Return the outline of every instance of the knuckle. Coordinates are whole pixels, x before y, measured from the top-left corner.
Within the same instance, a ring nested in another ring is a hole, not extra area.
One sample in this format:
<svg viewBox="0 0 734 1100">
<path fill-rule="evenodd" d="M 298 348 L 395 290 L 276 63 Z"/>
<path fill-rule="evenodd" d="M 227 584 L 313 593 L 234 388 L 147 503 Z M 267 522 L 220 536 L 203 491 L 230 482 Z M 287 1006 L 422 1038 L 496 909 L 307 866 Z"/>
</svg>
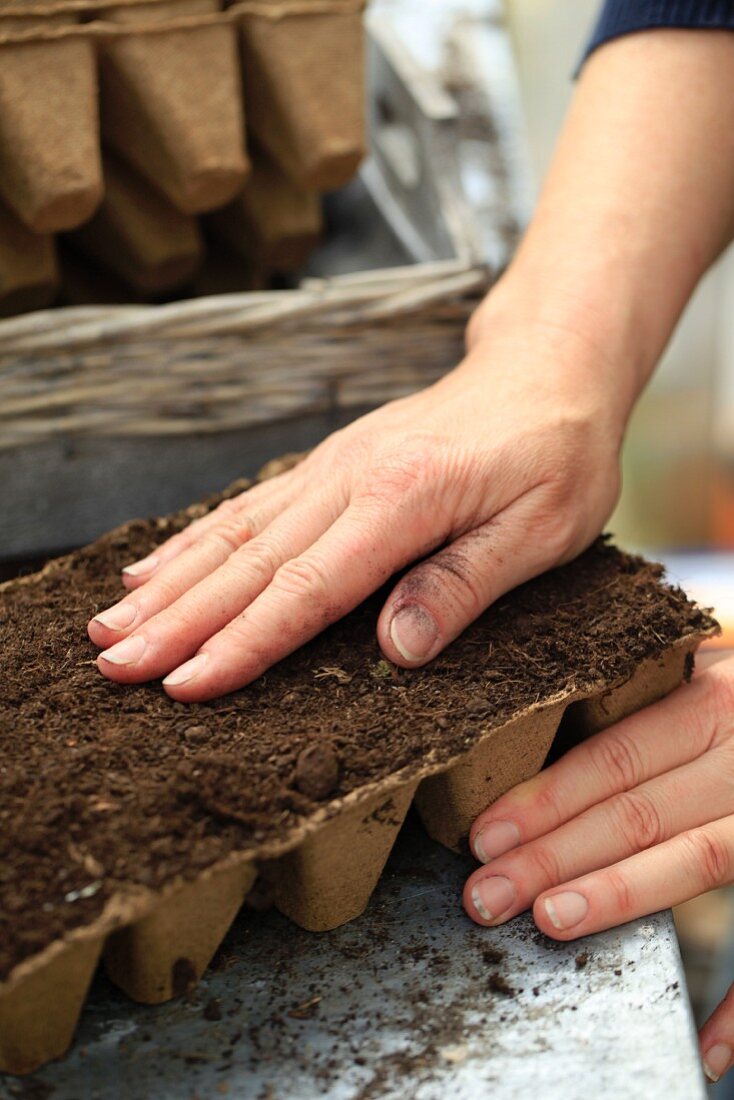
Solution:
<svg viewBox="0 0 734 1100">
<path fill-rule="evenodd" d="M 641 781 L 643 772 L 641 759 L 638 748 L 630 738 L 620 732 L 610 733 L 588 742 L 593 761 L 604 782 L 612 780 L 616 789 L 627 791 L 635 787 Z"/>
<path fill-rule="evenodd" d="M 650 798 L 639 791 L 627 791 L 615 800 L 615 810 L 623 835 L 634 850 L 642 850 L 659 844 L 667 836 L 659 811 Z"/>
<path fill-rule="evenodd" d="M 546 844 L 535 844 L 524 854 L 523 858 L 528 858 L 537 871 L 540 881 L 544 884 L 539 891 L 548 887 L 559 884 L 565 880 L 565 875 L 557 852 L 550 846 Z"/>
<path fill-rule="evenodd" d="M 276 547 L 267 538 L 258 538 L 239 547 L 228 560 L 227 565 L 238 573 L 250 577 L 254 574 L 258 577 L 272 578 L 280 566 L 282 559 Z"/>
<path fill-rule="evenodd" d="M 234 515 L 238 509 L 237 503 L 235 498 L 228 498 L 220 503 L 215 509 L 213 515 L 220 519 L 224 520 Z"/>
<path fill-rule="evenodd" d="M 152 618 L 146 626 L 157 641 L 159 646 L 165 646 L 168 639 L 185 636 L 196 622 L 196 610 L 188 600 L 179 600 Z"/>
<path fill-rule="evenodd" d="M 169 557 L 186 550 L 196 543 L 201 536 L 202 532 L 201 530 L 202 520 L 195 520 L 176 534 L 172 536 L 159 546 L 157 549 L 158 554 L 163 553 L 165 558 Z M 204 523 L 204 531 L 207 527 Z"/>
<path fill-rule="evenodd" d="M 615 912 L 622 916 L 634 912 L 634 894 L 631 886 L 624 874 L 612 867 L 605 872 L 606 884 L 611 895 Z"/>
<path fill-rule="evenodd" d="M 163 571 L 160 575 L 153 577 L 148 584 L 146 593 L 135 599 L 135 603 L 139 608 L 153 610 L 157 607 L 164 607 L 170 605 L 181 596 L 181 584 L 175 581 Z"/>
<path fill-rule="evenodd" d="M 361 495 L 398 500 L 422 488 L 434 467 L 437 443 L 427 434 L 413 433 L 402 441 L 400 447 L 385 455 L 377 456 L 370 470 L 370 481 Z"/>
<path fill-rule="evenodd" d="M 693 865 L 694 874 L 701 883 L 704 892 L 728 883 L 731 877 L 732 863 L 732 855 L 726 843 L 712 830 L 704 827 L 690 831 L 681 838 L 688 851 L 687 855 Z"/>
<path fill-rule="evenodd" d="M 302 556 L 291 559 L 281 565 L 275 574 L 274 581 L 281 590 L 291 595 L 302 596 L 307 593 L 309 598 L 326 603 L 329 597 L 330 589 L 328 570 L 315 556 Z"/>
<path fill-rule="evenodd" d="M 213 655 L 222 656 L 228 659 L 241 651 L 245 651 L 250 659 L 257 658 L 259 651 L 258 645 L 254 643 L 250 620 L 248 614 L 249 609 L 245 608 L 233 617 L 217 634 L 210 638 L 203 648 Z"/>
<path fill-rule="evenodd" d="M 232 517 L 213 528 L 201 536 L 199 543 L 212 546 L 218 550 L 224 550 L 227 555 L 231 554 L 238 550 L 255 535 L 255 527 L 252 518 L 247 515 L 233 515 Z"/>
<path fill-rule="evenodd" d="M 194 542 L 197 536 L 196 531 L 198 521 L 194 521 L 193 523 L 168 539 L 158 548 L 159 552 L 165 548 L 167 550 L 180 550 L 186 548 Z"/>
<path fill-rule="evenodd" d="M 533 802 L 534 813 L 550 828 L 555 828 L 566 819 L 567 813 L 564 808 L 562 794 L 557 784 L 549 781 L 544 783 L 536 792 Z"/>
</svg>

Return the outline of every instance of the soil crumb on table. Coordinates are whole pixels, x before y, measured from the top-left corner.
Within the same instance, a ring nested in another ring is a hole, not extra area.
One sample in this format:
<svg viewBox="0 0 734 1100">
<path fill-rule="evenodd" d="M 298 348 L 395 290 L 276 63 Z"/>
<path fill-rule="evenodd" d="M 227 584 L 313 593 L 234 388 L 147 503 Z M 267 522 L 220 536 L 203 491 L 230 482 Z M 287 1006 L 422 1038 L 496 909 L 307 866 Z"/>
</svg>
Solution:
<svg viewBox="0 0 734 1100">
<path fill-rule="evenodd" d="M 711 627 L 711 620 L 677 589 L 661 584 L 662 567 L 623 554 L 600 539 L 575 562 L 536 579 L 502 598 L 426 669 L 405 671 L 386 663 L 375 641 L 375 627 L 386 589 L 240 692 L 205 704 L 187 705 L 170 700 L 157 683 L 134 686 L 116 685 L 102 678 L 94 664 L 97 651 L 86 637 L 86 620 L 121 597 L 119 570 L 183 527 L 189 517 L 182 513 L 169 519 L 131 522 L 83 550 L 52 563 L 41 574 L 5 585 L 0 594 L 0 977 L 68 929 L 92 921 L 122 881 L 155 888 L 181 874 L 190 878 L 228 853 L 282 838 L 320 805 L 393 772 L 451 758 L 515 712 L 564 690 L 629 677 L 642 659 L 658 655 L 682 635 Z"/>
</svg>

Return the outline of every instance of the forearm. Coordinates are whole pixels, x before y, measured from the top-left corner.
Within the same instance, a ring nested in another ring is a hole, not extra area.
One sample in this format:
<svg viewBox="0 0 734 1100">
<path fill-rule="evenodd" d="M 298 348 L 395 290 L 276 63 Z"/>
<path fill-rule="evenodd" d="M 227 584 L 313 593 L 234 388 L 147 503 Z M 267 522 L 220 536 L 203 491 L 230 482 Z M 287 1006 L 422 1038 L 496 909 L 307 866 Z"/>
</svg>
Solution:
<svg viewBox="0 0 734 1100">
<path fill-rule="evenodd" d="M 729 32 L 657 30 L 616 40 L 596 51 L 583 70 L 533 221 L 509 270 L 477 312 L 469 331 L 470 348 L 520 321 L 599 351 L 594 368 L 614 381 L 620 401 L 630 408 L 654 367 L 697 281 L 732 237 L 734 229 L 734 35 Z"/>
</svg>

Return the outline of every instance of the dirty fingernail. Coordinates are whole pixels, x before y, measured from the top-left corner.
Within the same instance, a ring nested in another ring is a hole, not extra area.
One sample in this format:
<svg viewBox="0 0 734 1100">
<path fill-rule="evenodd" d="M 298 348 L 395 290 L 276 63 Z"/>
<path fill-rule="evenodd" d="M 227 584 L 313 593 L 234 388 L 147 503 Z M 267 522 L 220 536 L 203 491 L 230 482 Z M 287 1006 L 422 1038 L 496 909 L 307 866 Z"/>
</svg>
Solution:
<svg viewBox="0 0 734 1100">
<path fill-rule="evenodd" d="M 406 661 L 418 661 L 427 658 L 438 638 L 439 633 L 437 625 L 431 615 L 420 606 L 403 607 L 393 618 L 390 627 L 390 637 L 397 650 Z"/>
<path fill-rule="evenodd" d="M 109 663 L 124 666 L 138 662 L 142 656 L 147 644 L 146 639 L 140 635 L 136 635 L 127 638 L 101 653 L 99 657 Z"/>
<path fill-rule="evenodd" d="M 126 566 L 122 570 L 123 574 L 130 576 L 137 577 L 145 575 L 154 571 L 157 567 L 159 563 L 159 559 L 155 556 L 151 555 L 139 561 Z"/>
<path fill-rule="evenodd" d="M 208 658 L 208 654 L 202 653 L 189 660 L 169 674 L 163 681 L 163 685 L 167 687 L 172 687 L 179 686 L 190 681 L 200 674 L 207 662 Z"/>
<path fill-rule="evenodd" d="M 473 887 L 471 893 L 472 901 L 479 915 L 485 920 L 495 920 L 510 908 L 516 900 L 516 892 L 513 883 L 504 876 L 493 876 L 481 880 Z"/>
<path fill-rule="evenodd" d="M 121 603 L 95 616 L 94 621 L 109 629 L 117 632 L 131 626 L 137 616 L 137 609 L 130 604 Z"/>
<path fill-rule="evenodd" d="M 710 1047 L 705 1054 L 703 1060 L 704 1071 L 708 1079 L 713 1083 L 717 1082 L 724 1074 L 732 1062 L 733 1052 L 729 1045 L 722 1043 L 718 1043 Z"/>
<path fill-rule="evenodd" d="M 566 891 L 545 899 L 544 904 L 547 914 L 555 928 L 559 930 L 567 930 L 582 921 L 588 912 L 588 900 L 582 895 L 573 891 Z"/>
<path fill-rule="evenodd" d="M 480 862 L 485 863 L 504 854 L 519 845 L 521 839 L 519 829 L 514 823 L 506 821 L 497 821 L 482 827 L 473 839 L 473 850 Z"/>
</svg>

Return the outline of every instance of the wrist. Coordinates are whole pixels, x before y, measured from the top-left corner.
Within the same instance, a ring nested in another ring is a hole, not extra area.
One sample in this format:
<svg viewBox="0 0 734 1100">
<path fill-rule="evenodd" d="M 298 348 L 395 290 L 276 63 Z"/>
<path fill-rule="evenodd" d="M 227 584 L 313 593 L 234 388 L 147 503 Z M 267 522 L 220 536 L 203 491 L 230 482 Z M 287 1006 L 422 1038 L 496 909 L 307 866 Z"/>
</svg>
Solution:
<svg viewBox="0 0 734 1100">
<path fill-rule="evenodd" d="M 497 343 L 517 338 L 543 348 L 543 359 L 551 361 L 559 376 L 577 376 L 592 384 L 615 405 L 625 422 L 653 370 L 660 351 L 644 338 L 632 293 L 628 297 L 615 278 L 586 271 L 575 276 L 552 265 L 538 265 L 519 256 L 471 316 L 466 335 L 467 350 L 470 355 Z"/>
<path fill-rule="evenodd" d="M 551 278 L 532 280 L 511 269 L 490 292 L 474 313 L 467 328 L 467 367 L 490 373 L 501 364 L 514 364 L 513 369 L 549 381 L 555 393 L 580 411 L 585 409 L 591 418 L 601 416 L 620 443 L 633 407 L 654 365 L 623 334 L 628 323 L 598 308 L 582 293 L 576 294 L 553 285 Z"/>
</svg>

